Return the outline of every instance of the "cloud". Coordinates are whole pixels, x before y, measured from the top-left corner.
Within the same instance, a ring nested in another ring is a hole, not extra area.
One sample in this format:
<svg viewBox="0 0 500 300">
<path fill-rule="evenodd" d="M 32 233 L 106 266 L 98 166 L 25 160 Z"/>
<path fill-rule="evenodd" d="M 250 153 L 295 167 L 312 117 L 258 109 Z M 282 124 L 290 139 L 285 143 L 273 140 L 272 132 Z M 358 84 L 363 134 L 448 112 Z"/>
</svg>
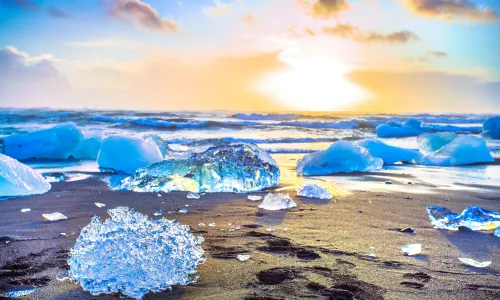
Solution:
<svg viewBox="0 0 500 300">
<path fill-rule="evenodd" d="M 110 4 L 108 13 L 111 17 L 124 22 L 132 22 L 137 25 L 143 27 L 155 30 L 163 31 L 169 33 L 174 33 L 178 32 L 178 25 L 176 21 L 172 19 L 162 19 L 154 8 L 147 4 L 138 0 L 115 0 Z"/>
<path fill-rule="evenodd" d="M 210 6 L 204 7 L 202 8 L 202 12 L 206 15 L 210 17 L 216 17 L 220 16 L 227 15 L 231 12 L 232 8 L 231 7 L 234 3 L 232 2 L 224 3 L 218 0 L 213 0 L 213 2 L 214 6 Z"/>
<path fill-rule="evenodd" d="M 303 6 L 307 7 L 313 17 L 319 19 L 327 19 L 336 17 L 341 11 L 348 10 L 349 6 L 345 0 L 316 0 L 312 2 L 307 0 L 298 0 Z"/>
<path fill-rule="evenodd" d="M 50 6 L 48 10 L 49 15 L 50 15 L 55 18 L 68 18 L 69 16 L 66 12 L 53 6 Z"/>
<path fill-rule="evenodd" d="M 53 62 L 47 59 L 53 59 L 53 55 L 32 56 L 13 47 L 7 47 L 0 50 L 0 106 L 45 106 L 50 103 L 58 103 L 70 92 L 71 88 L 66 80 L 53 65 Z"/>
<path fill-rule="evenodd" d="M 447 58 L 448 56 L 449 55 L 445 52 L 441 51 L 427 51 L 427 55 L 430 56 L 436 57 L 439 58 Z"/>
<path fill-rule="evenodd" d="M 500 111 L 500 102 L 498 98 L 500 91 L 500 82 L 496 81 L 490 82 L 485 82 L 472 75 L 464 75 L 433 71 L 401 72 L 378 70 L 359 70 L 349 74 L 350 80 L 363 87 L 373 95 L 372 99 L 358 109 L 373 112 L 469 112 Z"/>
<path fill-rule="evenodd" d="M 338 23 L 336 26 L 323 28 L 323 33 L 340 37 L 362 43 L 381 43 L 400 44 L 404 44 L 413 41 L 418 41 L 419 39 L 418 35 L 410 31 L 404 30 L 399 31 L 386 34 L 371 32 L 366 33 L 362 31 L 359 27 L 346 23 Z"/>
<path fill-rule="evenodd" d="M 406 0 L 407 5 L 417 14 L 432 18 L 440 18 L 449 21 L 457 19 L 466 19 L 474 21 L 495 22 L 498 18 L 498 12 L 490 8 L 484 8 L 470 0 Z"/>
</svg>

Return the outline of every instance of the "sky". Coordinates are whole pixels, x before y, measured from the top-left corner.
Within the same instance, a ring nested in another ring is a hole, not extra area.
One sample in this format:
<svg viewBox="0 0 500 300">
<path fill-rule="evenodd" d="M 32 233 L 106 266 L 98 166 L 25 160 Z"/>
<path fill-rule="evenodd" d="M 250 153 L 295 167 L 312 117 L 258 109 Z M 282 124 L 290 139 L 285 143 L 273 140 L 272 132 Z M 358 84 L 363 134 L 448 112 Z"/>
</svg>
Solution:
<svg viewBox="0 0 500 300">
<path fill-rule="evenodd" d="M 500 0 L 71 0 L 0 0 L 0 107 L 36 107 L 147 110 L 306 111 L 352 111 L 382 113 L 420 112 L 439 113 L 500 113 Z"/>
</svg>

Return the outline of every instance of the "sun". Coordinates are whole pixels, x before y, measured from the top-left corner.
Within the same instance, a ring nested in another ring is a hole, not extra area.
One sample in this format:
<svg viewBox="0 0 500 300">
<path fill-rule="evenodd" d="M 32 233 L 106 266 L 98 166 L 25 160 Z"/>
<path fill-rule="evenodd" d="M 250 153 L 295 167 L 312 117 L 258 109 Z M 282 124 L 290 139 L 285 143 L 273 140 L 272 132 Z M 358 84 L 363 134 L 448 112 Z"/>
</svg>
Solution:
<svg viewBox="0 0 500 300">
<path fill-rule="evenodd" d="M 279 58 L 287 67 L 281 70 L 266 74 L 258 80 L 256 86 L 257 90 L 288 107 L 292 110 L 309 111 L 338 111 L 348 109 L 362 102 L 367 96 L 365 91 L 351 82 L 346 78 L 346 74 L 350 71 L 347 67 L 332 57 L 320 56 L 313 56 L 303 57 L 285 54 Z"/>
</svg>

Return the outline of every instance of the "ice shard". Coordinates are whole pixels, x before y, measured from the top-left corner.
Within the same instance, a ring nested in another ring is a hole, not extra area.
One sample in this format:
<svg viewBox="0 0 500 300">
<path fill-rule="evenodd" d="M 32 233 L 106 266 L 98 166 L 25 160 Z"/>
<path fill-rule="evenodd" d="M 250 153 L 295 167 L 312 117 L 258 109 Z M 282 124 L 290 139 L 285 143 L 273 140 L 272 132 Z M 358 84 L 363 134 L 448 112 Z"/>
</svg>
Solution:
<svg viewBox="0 0 500 300">
<path fill-rule="evenodd" d="M 189 226 L 183 225 L 175 221 L 164 219 L 155 220 L 126 207 L 119 207 L 108 210 L 110 218 L 102 222 L 98 216 L 93 217 L 91 223 L 83 228 L 72 249 L 68 261 L 70 269 L 69 278 L 75 282 L 80 284 L 84 290 L 88 291 L 93 295 L 119 293 L 127 297 L 140 299 L 149 292 L 159 292 L 163 290 L 169 290 L 175 285 L 186 285 L 197 280 L 197 265 L 203 263 L 205 259 L 201 244 L 203 240 L 202 236 L 196 237 L 189 232 Z"/>
<path fill-rule="evenodd" d="M 333 195 L 328 191 L 328 189 L 322 186 L 315 183 L 305 183 L 297 190 L 297 195 L 310 198 L 325 199 L 332 199 Z"/>
<path fill-rule="evenodd" d="M 2 154 L 0 154 L 0 196 L 4 197 L 42 194 L 50 190 L 51 186 L 49 182 L 46 180 L 38 173 L 29 167 L 12 158 Z"/>
<path fill-rule="evenodd" d="M 285 209 L 292 208 L 297 206 L 295 202 L 292 200 L 288 194 L 276 194 L 270 193 L 265 196 L 263 202 L 257 207 L 267 210 L 273 211 Z"/>
<path fill-rule="evenodd" d="M 242 143 L 240 144 L 225 144 L 213 146 L 200 153 L 194 152 L 175 158 L 165 160 L 140 169 L 133 175 L 124 179 L 121 188 L 142 192 L 152 192 L 189 191 L 198 193 L 203 192 L 248 192 L 259 191 L 264 188 L 278 185 L 280 174 L 278 166 L 272 157 L 256 145 Z"/>
<path fill-rule="evenodd" d="M 500 226 L 500 213 L 492 211 L 485 210 L 477 206 L 471 206 L 467 208 L 460 214 L 456 214 L 447 208 L 438 206 L 429 206 L 427 209 L 430 220 L 434 227 L 438 229 L 457 230 L 461 227 L 465 227 L 474 230 L 491 230 Z"/>
</svg>

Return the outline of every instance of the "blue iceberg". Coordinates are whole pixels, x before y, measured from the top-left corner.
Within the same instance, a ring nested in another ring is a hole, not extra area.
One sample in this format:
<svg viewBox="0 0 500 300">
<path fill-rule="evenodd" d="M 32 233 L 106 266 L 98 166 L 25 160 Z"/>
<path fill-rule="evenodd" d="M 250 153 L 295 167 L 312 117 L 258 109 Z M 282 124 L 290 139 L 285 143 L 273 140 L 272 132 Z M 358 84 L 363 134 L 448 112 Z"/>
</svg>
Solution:
<svg viewBox="0 0 500 300">
<path fill-rule="evenodd" d="M 51 186 L 49 182 L 43 178 L 44 177 L 29 167 L 12 158 L 2 154 L 0 154 L 0 197 L 21 196 L 27 195 L 42 194 L 50 190 Z"/>
<path fill-rule="evenodd" d="M 459 136 L 455 133 L 449 132 L 444 132 L 440 133 L 425 133 L 418 136 L 417 141 L 420 150 L 423 154 L 428 155 L 433 153 L 441 149 L 442 147 L 451 142 Z"/>
<path fill-rule="evenodd" d="M 150 134 L 143 137 L 145 140 L 149 140 L 153 142 L 157 145 L 159 150 L 160 150 L 162 157 L 166 157 L 164 156 L 168 155 L 169 149 L 168 145 L 165 142 L 160 136 L 154 134 Z"/>
<path fill-rule="evenodd" d="M 470 135 L 462 135 L 464 136 L 459 136 L 435 152 L 427 156 L 422 160 L 421 164 L 435 166 L 452 166 L 465 165 L 477 163 L 485 163 L 494 162 L 494 159 L 488 149 L 485 140 L 481 137 Z"/>
<path fill-rule="evenodd" d="M 415 150 L 402 148 L 394 146 L 388 145 L 377 139 L 366 139 L 361 141 L 357 142 L 357 145 L 367 149 L 370 154 L 375 157 L 383 160 L 384 164 L 393 164 L 398 162 L 413 163 L 413 164 L 417 163 L 421 160 L 423 156 L 419 151 Z"/>
<path fill-rule="evenodd" d="M 424 128 L 421 127 L 421 121 L 414 119 L 410 119 L 403 124 L 391 121 L 385 124 L 381 124 L 376 127 L 376 132 L 378 137 L 384 138 L 399 137 L 406 137 L 417 136 L 424 132 Z"/>
<path fill-rule="evenodd" d="M 427 209 L 429 217 L 434 228 L 440 229 L 455 230 L 453 231 L 459 230 L 459 227 L 466 227 L 472 230 L 491 230 L 500 226 L 500 213 L 492 211 L 485 210 L 477 206 L 471 206 L 467 208 L 460 214 L 456 214 L 447 208 L 438 206 L 429 206 Z"/>
<path fill-rule="evenodd" d="M 325 150 L 315 152 L 304 156 L 297 164 L 297 173 L 301 175 L 325 175 L 346 172 L 368 172 L 377 170 L 381 168 L 383 164 L 383 159 L 373 157 L 366 149 L 348 141 L 337 141 L 330 146 Z"/>
<path fill-rule="evenodd" d="M 198 193 L 203 192 L 236 192 L 240 193 L 258 191 L 264 188 L 278 185 L 280 176 L 280 172 L 276 162 L 267 152 L 255 145 L 242 143 L 240 144 L 223 144 L 210 147 L 202 152 L 191 152 L 175 158 L 171 158 L 140 169 L 132 176 L 125 178 L 122 182 L 121 188 L 142 192 L 152 192 L 189 191 Z"/>
<path fill-rule="evenodd" d="M 487 138 L 496 139 L 500 139 L 500 116 L 496 116 L 488 119 L 483 123 L 483 131 L 482 135 Z"/>
<path fill-rule="evenodd" d="M 137 299 L 141 299 L 146 293 L 172 289 L 173 285 L 186 285 L 197 280 L 197 266 L 205 261 L 204 252 L 201 247 L 203 240 L 202 236 L 197 237 L 189 232 L 190 227 L 164 218 L 157 220 L 152 219 L 127 207 L 119 207 L 108 210 L 109 218 L 102 222 L 99 217 L 94 216 L 89 224 L 83 228 L 72 249 L 68 259 L 69 271 L 69 278 L 93 295 L 116 293 L 121 293 L 125 296 Z"/>
<path fill-rule="evenodd" d="M 140 168 L 160 161 L 163 159 L 162 155 L 155 142 L 151 140 L 146 140 L 139 138 L 120 136 L 110 136 L 103 140 L 100 151 L 97 158 L 97 162 L 101 170 L 111 170 L 120 173 L 131 174 Z"/>
<path fill-rule="evenodd" d="M 103 138 L 100 134 L 89 135 L 89 136 L 85 135 L 83 139 L 71 150 L 69 152 L 68 157 L 73 157 L 71 158 L 82 160 L 96 160 L 101 147 L 102 142 Z"/>
</svg>

